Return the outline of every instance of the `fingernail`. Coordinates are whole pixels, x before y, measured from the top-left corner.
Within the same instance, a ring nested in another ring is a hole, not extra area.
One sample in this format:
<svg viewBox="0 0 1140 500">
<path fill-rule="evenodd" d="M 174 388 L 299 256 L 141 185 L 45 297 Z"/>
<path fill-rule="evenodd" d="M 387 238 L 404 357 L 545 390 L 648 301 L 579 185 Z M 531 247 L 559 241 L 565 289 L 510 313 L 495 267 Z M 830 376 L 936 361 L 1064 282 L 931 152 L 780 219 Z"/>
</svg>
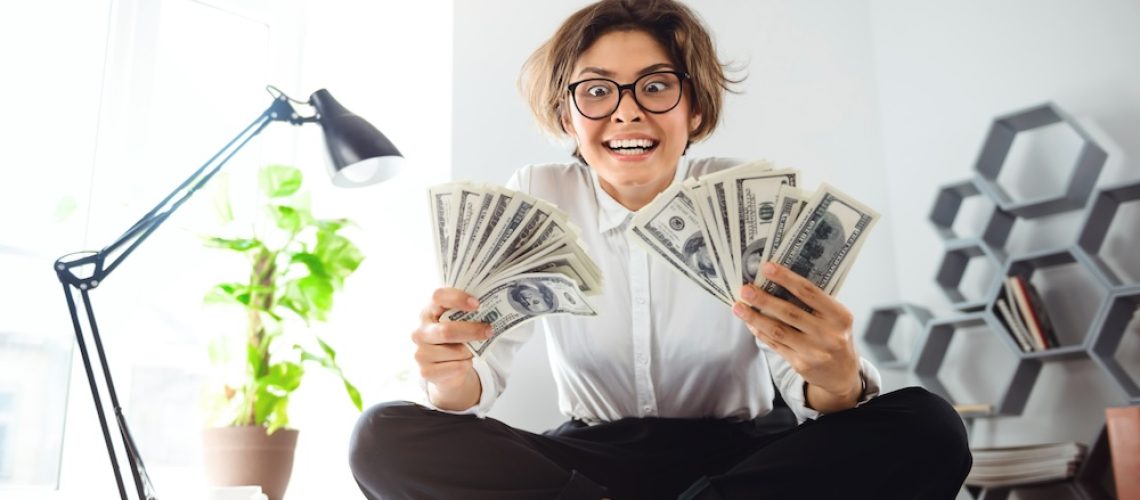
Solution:
<svg viewBox="0 0 1140 500">
<path fill-rule="evenodd" d="M 472 308 L 478 308 L 479 304 L 478 300 L 474 297 L 470 297 L 467 301 L 468 306 Z"/>
<path fill-rule="evenodd" d="M 775 265 L 769 262 L 765 262 L 762 267 L 762 271 L 764 274 L 769 276 L 775 273 L 776 269 Z"/>
<path fill-rule="evenodd" d="M 493 331 L 493 327 L 489 325 L 485 328 L 484 333 L 484 337 L 488 339 L 492 337 L 494 332 Z"/>
<path fill-rule="evenodd" d="M 733 307 L 733 312 L 736 316 L 741 317 L 745 316 L 746 311 L 744 305 L 739 303 L 735 303 Z"/>
<path fill-rule="evenodd" d="M 744 285 L 742 288 L 742 296 L 747 299 L 751 299 L 755 297 L 756 294 L 754 288 L 750 285 Z"/>
</svg>

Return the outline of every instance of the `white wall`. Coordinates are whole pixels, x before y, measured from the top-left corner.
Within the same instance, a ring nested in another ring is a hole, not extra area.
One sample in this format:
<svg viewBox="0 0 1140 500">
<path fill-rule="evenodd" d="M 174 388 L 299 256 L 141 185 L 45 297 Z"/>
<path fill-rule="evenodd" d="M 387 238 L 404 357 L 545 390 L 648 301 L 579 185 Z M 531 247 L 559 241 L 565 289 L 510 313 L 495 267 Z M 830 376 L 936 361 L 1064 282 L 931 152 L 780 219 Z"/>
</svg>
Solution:
<svg viewBox="0 0 1140 500">
<path fill-rule="evenodd" d="M 745 63 L 748 79 L 727 99 L 722 126 L 708 142 L 693 146 L 691 156 L 727 156 L 745 159 L 771 158 L 779 164 L 802 169 L 807 187 L 826 180 L 881 210 L 885 218 L 865 247 L 840 297 L 861 319 L 872 305 L 894 298 L 896 282 L 890 235 L 892 213 L 888 209 L 867 6 L 865 2 L 832 2 L 828 3 L 695 1 L 689 3 L 712 29 L 722 59 Z M 541 136 L 515 87 L 519 70 L 526 57 L 557 28 L 564 18 L 588 2 L 530 2 L 519 0 L 497 0 L 486 2 L 455 2 L 454 133 L 452 172 L 455 179 L 504 182 L 512 171 L 526 164 L 570 160 L 569 150 Z M 548 429 L 565 419 L 557 413 L 555 391 L 541 337 L 537 336 L 520 352 L 509 387 L 491 414 L 512 424 L 532 430 Z"/>
<path fill-rule="evenodd" d="M 926 220 L 939 185 L 968 178 L 988 127 L 995 116 L 1051 100 L 1108 143 L 1110 158 L 1098 185 L 1140 178 L 1140 137 L 1135 132 L 1140 126 L 1140 67 L 1134 63 L 1140 40 L 1140 4 L 1129 0 L 1102 0 L 1076 3 L 1063 1 L 955 2 L 910 2 L 898 0 L 871 0 L 870 7 L 887 176 L 897 272 L 900 295 L 916 302 L 935 305 L 938 313 L 948 312 L 947 301 L 932 284 L 943 246 Z M 1022 417 L 979 422 L 974 437 L 974 445 L 997 445 L 1062 440 L 1090 441 L 1104 421 L 1103 407 L 1124 404 L 1123 394 L 1088 360 L 1046 364 Z M 963 398 L 995 392 L 1004 385 L 1009 357 L 1003 345 L 955 339 L 943 371 L 948 386 Z M 1009 245 L 1015 253 L 1073 244 L 1077 217 L 1066 215 L 1035 223 L 1018 222 Z M 1098 293 L 1080 274 L 1067 269 L 1048 280 L 1057 299 L 1053 304 L 1076 317 L 1087 317 L 1096 303 L 1084 292 Z M 1110 238 L 1108 257 L 1132 270 L 1131 280 L 1137 280 L 1134 229 L 1138 223 L 1135 210 L 1117 220 Z M 1062 185 L 1064 175 L 1058 168 L 1030 169 L 1015 164 L 1011 184 Z M 1019 494 L 1024 498 L 1064 498 L 1061 487 Z M 1131 232 L 1132 251 L 1119 248 Z M 1132 362 L 1136 368 L 1136 354 L 1125 354 Z"/>
</svg>

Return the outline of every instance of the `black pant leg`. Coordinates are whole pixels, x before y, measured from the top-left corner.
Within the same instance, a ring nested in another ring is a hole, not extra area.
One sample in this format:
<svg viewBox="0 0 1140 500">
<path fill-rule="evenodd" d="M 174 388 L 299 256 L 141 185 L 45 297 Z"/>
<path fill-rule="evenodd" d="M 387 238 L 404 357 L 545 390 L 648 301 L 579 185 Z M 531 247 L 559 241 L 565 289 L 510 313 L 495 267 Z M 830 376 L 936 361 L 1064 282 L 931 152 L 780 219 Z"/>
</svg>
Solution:
<svg viewBox="0 0 1140 500">
<path fill-rule="evenodd" d="M 587 476 L 565 465 L 584 460 L 592 453 L 588 446 L 559 442 L 553 438 L 514 429 L 494 419 L 443 413 L 405 402 L 394 402 L 373 406 L 362 415 L 353 433 L 350 454 L 351 469 L 365 496 L 371 500 L 390 499 L 520 499 L 600 499 L 606 491 Z"/>
<path fill-rule="evenodd" d="M 972 465 L 965 428 L 960 418 L 945 400 L 919 387 L 911 387 L 880 396 L 858 408 L 823 416 L 776 437 L 759 438 L 759 449 L 726 473 L 702 478 L 680 497 L 688 499 L 912 499 L 933 500 L 954 499 Z"/>
</svg>

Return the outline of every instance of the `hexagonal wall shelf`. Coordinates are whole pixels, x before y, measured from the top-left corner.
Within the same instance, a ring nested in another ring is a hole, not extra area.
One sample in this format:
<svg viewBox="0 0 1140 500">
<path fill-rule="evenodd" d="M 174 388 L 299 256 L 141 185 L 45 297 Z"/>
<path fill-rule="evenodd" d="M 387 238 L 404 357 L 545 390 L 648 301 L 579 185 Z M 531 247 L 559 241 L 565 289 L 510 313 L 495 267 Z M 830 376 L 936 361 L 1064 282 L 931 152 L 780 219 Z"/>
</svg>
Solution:
<svg viewBox="0 0 1140 500">
<path fill-rule="evenodd" d="M 984 195 L 980 187 L 982 181 L 981 177 L 976 176 L 970 179 L 955 183 L 942 186 L 939 190 L 929 219 L 941 237 L 945 240 L 952 240 L 962 238 L 953 228 L 964 201 L 975 196 Z M 981 237 L 983 241 L 995 248 L 1002 248 L 1007 240 L 1016 219 L 1013 215 L 997 207 L 995 202 L 994 209 Z"/>
<path fill-rule="evenodd" d="M 967 297 L 960 288 L 961 283 L 968 266 L 973 259 L 980 258 L 988 260 L 996 269 L 1000 269 L 1004 263 L 1005 255 L 1000 251 L 996 251 L 980 240 L 968 239 L 962 239 L 948 243 L 943 259 L 939 266 L 935 280 L 955 308 L 967 312 L 980 310 L 988 306 L 988 293 L 999 280 L 996 275 L 983 288 L 983 295 L 979 297 Z"/>
<path fill-rule="evenodd" d="M 1019 276 L 1027 282 L 1031 281 L 1034 274 L 1044 269 L 1074 264 L 1087 271 L 1092 267 L 1084 255 L 1076 252 L 1074 248 L 1068 248 L 1020 256 L 1011 260 L 1007 265 L 1003 276 Z M 1048 360 L 1054 360 L 1087 358 L 1087 348 L 1092 329 L 1083 327 L 1079 332 L 1064 331 L 1065 335 L 1057 335 L 1062 345 L 1044 350 L 1024 351 L 1015 340 L 1010 340 L 1021 357 Z M 999 332 L 1009 339 L 1015 339 L 1004 321 L 996 302 L 1005 293 L 1000 280 L 990 292 L 990 302 L 987 309 L 1000 328 Z M 1097 309 L 1102 306 L 1102 299 L 1108 292 L 1097 275 L 1090 271 L 1091 279 L 1101 295 L 1097 302 Z M 1094 320 L 1098 311 L 1094 310 L 1090 316 Z"/>
<path fill-rule="evenodd" d="M 1115 287 L 1124 285 L 1124 281 L 1099 255 L 1107 234 L 1120 206 L 1125 203 L 1140 200 L 1140 182 L 1135 182 L 1098 189 L 1086 213 L 1084 222 L 1077 243 L 1078 247 L 1087 254 L 1094 268 L 1109 285 Z"/>
<path fill-rule="evenodd" d="M 957 402 L 939 378 L 938 374 L 954 335 L 959 329 L 983 326 L 992 331 L 998 327 L 993 318 L 983 311 L 936 320 L 928 323 L 919 355 L 914 365 L 914 373 L 923 386 L 953 403 Z M 1022 411 L 1042 366 L 1041 360 L 1017 357 L 1014 372 L 999 401 L 993 402 L 994 413 L 998 415 L 1019 415 Z"/>
<path fill-rule="evenodd" d="M 922 338 L 917 336 L 911 348 L 910 358 L 901 359 L 890 349 L 889 342 L 896 329 L 896 325 L 900 317 L 909 317 L 918 322 L 919 327 L 923 329 L 932 316 L 928 309 L 915 305 L 904 303 L 884 306 L 873 309 L 867 324 L 863 339 L 878 367 L 890 369 L 906 369 L 917 357 L 917 348 L 922 344 L 918 341 Z"/>
<path fill-rule="evenodd" d="M 1090 354 L 1093 359 L 1124 392 L 1132 404 L 1140 404 L 1140 383 L 1128 373 L 1116 358 L 1116 353 L 1128 326 L 1140 308 L 1140 285 L 1113 289 L 1093 324 Z"/>
<path fill-rule="evenodd" d="M 1003 210 L 1019 217 L 1032 218 L 1050 215 L 1084 206 L 1097 180 L 1107 158 L 1107 153 L 1069 116 L 1052 103 L 1045 103 L 1031 108 L 1002 116 L 995 119 L 986 138 L 975 167 L 982 180 L 981 188 L 991 196 Z M 1067 187 L 1064 192 L 1056 193 L 1033 200 L 1015 200 L 998 184 L 998 177 L 1006 161 L 1017 134 L 1060 122 L 1071 128 L 1082 140 L 1081 149 L 1066 182 Z"/>
</svg>

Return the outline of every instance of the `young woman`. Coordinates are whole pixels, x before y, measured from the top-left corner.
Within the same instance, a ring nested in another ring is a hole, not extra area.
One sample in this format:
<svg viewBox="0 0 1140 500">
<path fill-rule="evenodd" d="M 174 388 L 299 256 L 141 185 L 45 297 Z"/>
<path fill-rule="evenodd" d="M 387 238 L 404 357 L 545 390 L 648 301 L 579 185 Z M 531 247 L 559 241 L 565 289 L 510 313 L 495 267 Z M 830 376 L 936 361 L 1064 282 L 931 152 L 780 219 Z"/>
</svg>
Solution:
<svg viewBox="0 0 1140 500">
<path fill-rule="evenodd" d="M 484 416 L 505 388 L 514 352 L 533 334 L 535 322 L 500 337 L 484 355 L 475 359 L 462 343 L 489 338 L 488 324 L 437 321 L 444 310 L 478 308 L 475 298 L 458 289 L 439 288 L 422 314 L 422 325 L 412 334 L 432 409 L 408 403 L 384 403 L 364 413 L 352 438 L 351 467 L 367 498 L 517 499 L 816 498 L 953 499 L 972 465 L 963 425 L 946 402 L 917 387 L 879 395 L 879 372 L 855 353 L 851 313 L 843 305 L 788 269 L 768 264 L 760 270 L 815 310 L 810 314 L 749 284 L 740 291 L 745 300 L 730 310 L 627 240 L 626 231 L 632 214 L 673 183 L 735 165 L 731 160 L 685 158 L 688 145 L 710 135 L 716 126 L 728 82 L 707 32 L 691 10 L 671 0 L 604 0 L 575 12 L 527 62 L 521 83 L 539 123 L 553 133 L 574 139 L 576 163 L 523 167 L 507 185 L 557 204 L 582 230 L 582 239 L 606 278 L 605 292 L 594 301 L 597 317 L 557 316 L 543 320 L 561 410 L 571 420 L 542 435 L 521 431 Z M 797 418 L 781 428 L 772 421 L 780 395 Z"/>
</svg>

